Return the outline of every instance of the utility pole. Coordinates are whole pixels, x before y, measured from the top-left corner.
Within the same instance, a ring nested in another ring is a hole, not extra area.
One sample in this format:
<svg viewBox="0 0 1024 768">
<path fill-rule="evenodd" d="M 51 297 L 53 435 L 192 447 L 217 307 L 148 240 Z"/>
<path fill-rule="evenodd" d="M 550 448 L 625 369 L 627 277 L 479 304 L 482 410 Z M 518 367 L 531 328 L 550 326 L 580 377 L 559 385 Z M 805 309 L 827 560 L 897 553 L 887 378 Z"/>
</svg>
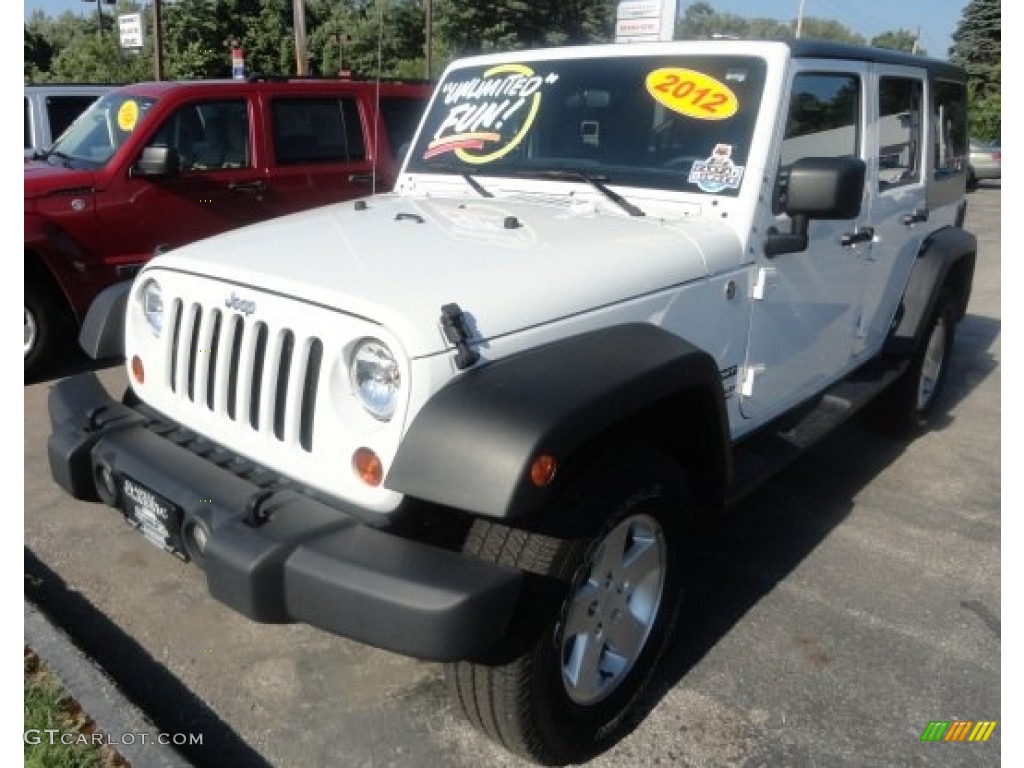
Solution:
<svg viewBox="0 0 1024 768">
<path fill-rule="evenodd" d="M 161 0 L 152 0 L 153 26 L 154 70 L 154 76 L 156 81 L 161 81 L 163 76 L 162 37 L 161 14 Z"/>
<path fill-rule="evenodd" d="M 801 38 L 802 31 L 803 15 L 804 17 L 805 0 L 800 0 L 799 4 L 795 36 L 797 39 Z"/>
<path fill-rule="evenodd" d="M 102 39 L 104 31 L 104 16 L 102 12 L 102 2 L 113 5 L 116 0 L 95 0 L 97 9 L 98 21 L 98 37 Z M 90 3 L 94 0 L 83 0 L 81 1 Z"/>
<path fill-rule="evenodd" d="M 432 4 L 431 0 L 424 0 L 425 6 L 425 59 L 426 79 L 431 79 L 432 75 Z"/>
<path fill-rule="evenodd" d="M 918 26 L 914 39 L 912 50 L 912 55 L 917 55 L 919 47 L 920 36 L 921 34 L 920 26 Z"/>
<path fill-rule="evenodd" d="M 298 76 L 307 76 L 309 73 L 309 59 L 307 47 L 307 40 L 305 20 L 305 12 L 303 0 L 293 0 L 293 21 L 295 32 L 296 54 L 296 67 Z"/>
</svg>

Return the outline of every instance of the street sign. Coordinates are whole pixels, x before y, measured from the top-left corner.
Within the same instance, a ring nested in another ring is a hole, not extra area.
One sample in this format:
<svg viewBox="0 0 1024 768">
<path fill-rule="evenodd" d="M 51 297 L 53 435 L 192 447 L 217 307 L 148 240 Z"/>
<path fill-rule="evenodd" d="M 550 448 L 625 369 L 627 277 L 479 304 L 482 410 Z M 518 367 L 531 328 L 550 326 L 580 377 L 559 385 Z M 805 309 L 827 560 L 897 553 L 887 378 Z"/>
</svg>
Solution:
<svg viewBox="0 0 1024 768">
<path fill-rule="evenodd" d="M 617 5 L 616 42 L 625 43 L 655 41 L 671 41 L 674 37 L 678 0 L 623 0 Z"/>
<path fill-rule="evenodd" d="M 120 35 L 120 47 L 127 49 L 141 49 L 144 45 L 144 30 L 141 13 L 119 14 L 118 19 Z"/>
</svg>

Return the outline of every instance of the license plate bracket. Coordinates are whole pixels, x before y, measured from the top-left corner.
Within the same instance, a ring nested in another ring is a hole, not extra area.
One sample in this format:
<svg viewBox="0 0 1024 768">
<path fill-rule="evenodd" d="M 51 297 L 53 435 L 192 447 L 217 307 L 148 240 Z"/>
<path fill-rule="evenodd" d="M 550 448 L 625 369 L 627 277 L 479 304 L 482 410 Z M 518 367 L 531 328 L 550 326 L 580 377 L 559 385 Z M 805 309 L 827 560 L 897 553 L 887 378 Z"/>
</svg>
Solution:
<svg viewBox="0 0 1024 768">
<path fill-rule="evenodd" d="M 117 475 L 119 491 L 120 505 L 127 522 L 133 526 L 153 545 L 184 560 L 189 559 L 183 545 L 181 534 L 182 520 L 182 513 L 180 508 L 136 480 L 123 475 Z"/>
</svg>

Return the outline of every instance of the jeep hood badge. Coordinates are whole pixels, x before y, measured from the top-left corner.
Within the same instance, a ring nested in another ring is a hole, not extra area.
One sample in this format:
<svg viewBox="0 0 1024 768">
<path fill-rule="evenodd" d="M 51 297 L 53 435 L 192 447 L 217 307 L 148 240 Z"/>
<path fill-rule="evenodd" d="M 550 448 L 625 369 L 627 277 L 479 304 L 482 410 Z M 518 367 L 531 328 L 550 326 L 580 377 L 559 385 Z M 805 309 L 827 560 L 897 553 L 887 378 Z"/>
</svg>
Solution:
<svg viewBox="0 0 1024 768">
<path fill-rule="evenodd" d="M 251 300 L 247 300 L 239 297 L 233 291 L 229 298 L 225 299 L 225 306 L 229 309 L 233 309 L 242 313 L 248 317 L 256 311 L 256 303 Z"/>
</svg>

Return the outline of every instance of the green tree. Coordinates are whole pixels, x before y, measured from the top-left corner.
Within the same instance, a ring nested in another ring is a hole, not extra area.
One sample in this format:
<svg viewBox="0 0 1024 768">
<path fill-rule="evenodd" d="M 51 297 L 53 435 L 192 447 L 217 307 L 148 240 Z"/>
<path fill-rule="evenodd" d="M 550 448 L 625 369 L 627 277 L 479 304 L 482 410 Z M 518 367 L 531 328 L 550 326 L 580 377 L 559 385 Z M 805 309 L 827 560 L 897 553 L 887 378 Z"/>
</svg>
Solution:
<svg viewBox="0 0 1024 768">
<path fill-rule="evenodd" d="M 887 31 L 871 39 L 870 45 L 875 47 L 911 53 L 916 53 L 920 55 L 926 55 L 926 51 L 917 47 L 917 37 L 912 31 L 901 28 L 895 31 Z"/>
<path fill-rule="evenodd" d="M 801 35 L 802 39 L 813 39 L 857 45 L 863 45 L 867 42 L 864 37 L 851 31 L 839 22 L 832 20 L 821 19 L 813 17 L 804 17 L 802 24 Z"/>
<path fill-rule="evenodd" d="M 964 67 L 968 75 L 969 111 L 969 129 L 972 135 L 982 139 L 998 137 L 1001 132 L 1001 19 L 999 0 L 970 0 L 963 12 L 953 37 L 954 44 L 949 52 L 951 61 Z"/>
</svg>

